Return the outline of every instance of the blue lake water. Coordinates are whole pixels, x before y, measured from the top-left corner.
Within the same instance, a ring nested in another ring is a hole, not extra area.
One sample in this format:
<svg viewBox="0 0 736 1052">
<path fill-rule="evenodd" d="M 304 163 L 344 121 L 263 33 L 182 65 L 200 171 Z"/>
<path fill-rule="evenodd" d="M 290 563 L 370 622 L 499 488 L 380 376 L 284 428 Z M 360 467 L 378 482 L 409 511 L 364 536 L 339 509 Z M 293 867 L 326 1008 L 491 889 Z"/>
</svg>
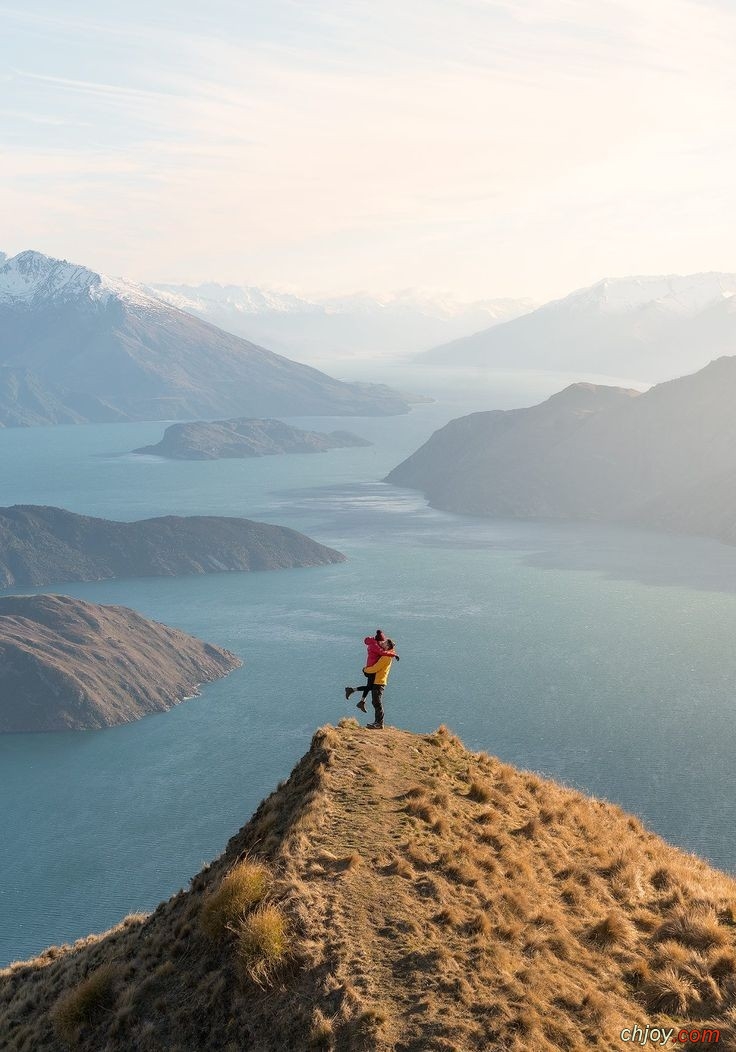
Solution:
<svg viewBox="0 0 736 1052">
<path fill-rule="evenodd" d="M 149 909 L 182 885 L 216 854 L 304 751 L 316 726 L 355 713 L 341 689 L 360 674 L 365 633 L 380 624 L 398 640 L 402 662 L 394 668 L 386 694 L 387 722 L 421 732 L 446 722 L 471 746 L 623 804 L 669 840 L 736 870 L 731 814 L 735 798 L 736 550 L 711 541 L 606 527 L 489 522 L 433 512 L 417 494 L 378 481 L 444 421 L 476 403 L 423 405 L 404 418 L 295 421 L 325 430 L 348 426 L 376 443 L 370 448 L 244 461 L 181 464 L 126 453 L 161 436 L 161 423 L 0 431 L 0 503 L 45 503 L 122 520 L 172 512 L 246 515 L 298 528 L 346 553 L 349 562 L 337 566 L 280 572 L 64 584 L 56 590 L 98 602 L 119 603 L 233 649 L 246 665 L 170 712 L 107 731 L 0 737 L 0 964 L 111 925 L 128 912 Z"/>
</svg>

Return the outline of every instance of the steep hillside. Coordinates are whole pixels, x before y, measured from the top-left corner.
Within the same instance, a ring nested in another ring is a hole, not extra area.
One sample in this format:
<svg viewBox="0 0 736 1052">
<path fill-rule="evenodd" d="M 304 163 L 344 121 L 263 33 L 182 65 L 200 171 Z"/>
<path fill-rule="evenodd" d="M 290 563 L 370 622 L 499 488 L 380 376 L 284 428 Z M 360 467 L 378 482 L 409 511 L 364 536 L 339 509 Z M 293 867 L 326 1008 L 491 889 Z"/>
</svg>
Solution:
<svg viewBox="0 0 736 1052">
<path fill-rule="evenodd" d="M 407 412 L 403 398 L 382 385 L 347 384 L 221 330 L 169 305 L 140 287 L 101 275 L 88 269 L 29 250 L 0 264 L 0 426 L 46 424 L 123 419 L 169 419 L 231 415 L 381 415 Z"/>
<path fill-rule="evenodd" d="M 150 713 L 165 711 L 195 692 L 201 683 L 220 678 L 242 663 L 234 654 L 175 629 L 150 620 L 125 607 L 95 605 L 67 596 L 39 595 L 0 597 L 0 733 L 94 729 L 130 722 Z"/>
<path fill-rule="evenodd" d="M 715 357 L 736 353 L 736 274 L 705 273 L 682 276 L 647 276 L 605 280 L 547 304 L 523 316 L 442 345 L 422 355 L 421 361 L 459 366 L 500 368 L 578 370 L 655 382 L 677 374 L 699 368 Z"/>
<path fill-rule="evenodd" d="M 618 417 L 643 398 L 634 390 L 575 383 L 537 406 L 515 410 L 480 412 L 451 421 L 389 474 L 386 481 L 423 490 L 432 505 L 455 512 L 503 517 L 592 517 L 599 512 L 599 480 L 603 487 L 602 498 L 607 499 L 604 465 L 597 465 L 590 478 L 582 479 L 577 466 L 569 462 L 569 457 L 587 449 L 587 432 L 597 417 Z"/>
<path fill-rule="evenodd" d="M 390 482 L 423 490 L 433 505 L 456 512 L 502 517 L 593 519 L 639 523 L 733 540 L 736 517 L 736 489 L 727 482 L 736 472 L 736 357 L 719 358 L 698 373 L 652 387 L 646 394 L 578 384 L 529 409 L 474 414 L 451 422 L 387 476 Z"/>
<path fill-rule="evenodd" d="M 0 587 L 39 587 L 53 582 L 278 569 L 332 564 L 345 561 L 345 556 L 292 529 L 240 518 L 216 516 L 169 516 L 131 522 L 118 522 L 77 514 L 51 506 L 17 505 L 0 509 Z"/>
<path fill-rule="evenodd" d="M 289 453 L 316 453 L 338 448 L 369 446 L 369 441 L 347 431 L 337 431 L 326 433 L 303 430 L 274 419 L 241 418 L 221 421 L 199 421 L 169 425 L 159 443 L 139 448 L 132 452 L 140 454 L 150 454 L 173 459 L 196 460 L 208 460 L 226 458 L 246 458 Z"/>
<path fill-rule="evenodd" d="M 110 932 L 50 951 L 0 972 L 0 1027 L 13 1051 L 170 1052 L 331 1049 L 370 1052 L 555 1052 L 588 1048 L 621 1049 L 623 1027 L 719 1027 L 722 1048 L 734 1048 L 736 979 L 736 881 L 659 840 L 618 808 L 467 750 L 443 728 L 428 736 L 363 730 L 350 721 L 318 733 L 308 754 L 228 845 L 225 853 L 150 916 L 131 916 Z"/>
</svg>

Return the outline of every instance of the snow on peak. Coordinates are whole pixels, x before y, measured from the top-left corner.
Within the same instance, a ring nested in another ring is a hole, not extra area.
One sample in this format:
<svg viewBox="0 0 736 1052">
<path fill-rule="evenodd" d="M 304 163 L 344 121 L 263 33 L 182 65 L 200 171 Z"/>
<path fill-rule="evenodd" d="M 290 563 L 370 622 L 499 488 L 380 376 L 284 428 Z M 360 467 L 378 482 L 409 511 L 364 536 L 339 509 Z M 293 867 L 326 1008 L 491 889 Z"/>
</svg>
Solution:
<svg viewBox="0 0 736 1052">
<path fill-rule="evenodd" d="M 556 305 L 570 305 L 586 310 L 592 308 L 605 314 L 621 314 L 650 307 L 691 318 L 717 301 L 736 295 L 736 274 L 712 272 L 687 275 L 641 276 L 618 279 L 605 279 L 587 288 L 581 289 L 558 301 Z"/>
<path fill-rule="evenodd" d="M 222 306 L 241 314 L 257 314 L 267 312 L 287 313 L 309 311 L 315 308 L 313 304 L 289 293 L 284 293 L 252 286 L 223 285 L 211 282 L 196 286 L 157 284 L 151 286 L 152 293 L 158 298 L 182 310 L 195 313 L 204 312 L 212 305 Z"/>
<path fill-rule="evenodd" d="M 9 258 L 2 253 L 0 260 L 0 303 L 20 307 L 34 308 L 49 305 L 81 301 L 92 305 L 105 305 L 112 298 L 122 299 L 139 305 L 160 306 L 157 301 L 149 295 L 139 286 L 97 273 L 85 267 L 47 256 L 37 251 L 27 250 Z"/>
<path fill-rule="evenodd" d="M 223 285 L 211 282 L 195 286 L 188 285 L 156 284 L 150 286 L 153 294 L 175 307 L 194 313 L 206 314 L 211 308 L 224 308 L 242 315 L 257 315 L 267 313 L 289 314 L 294 313 L 326 316 L 345 315 L 366 316 L 414 314 L 442 320 L 455 318 L 471 312 L 478 315 L 478 325 L 487 317 L 487 321 L 502 320 L 533 310 L 535 305 L 531 300 L 498 299 L 469 302 L 457 300 L 451 296 L 417 292 L 411 289 L 380 295 L 364 293 L 326 297 L 304 298 L 291 293 L 255 286 Z"/>
</svg>

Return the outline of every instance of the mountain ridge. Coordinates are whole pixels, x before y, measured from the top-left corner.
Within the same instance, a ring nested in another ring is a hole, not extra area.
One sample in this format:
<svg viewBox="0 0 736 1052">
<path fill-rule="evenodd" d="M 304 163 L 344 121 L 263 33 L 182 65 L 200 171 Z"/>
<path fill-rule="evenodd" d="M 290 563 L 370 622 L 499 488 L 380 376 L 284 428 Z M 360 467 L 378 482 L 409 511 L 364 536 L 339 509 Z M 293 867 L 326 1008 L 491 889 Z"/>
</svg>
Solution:
<svg viewBox="0 0 736 1052">
<path fill-rule="evenodd" d="M 161 1048 L 279 1051 L 318 1048 L 344 1052 L 549 1052 L 587 1047 L 619 1049 L 623 1027 L 716 1028 L 724 1048 L 736 1039 L 732 1005 L 736 984 L 736 880 L 666 843 L 616 806 L 466 749 L 444 726 L 429 734 L 366 730 L 347 720 L 317 732 L 307 753 L 215 860 L 150 915 L 133 915 L 106 933 L 56 948 L 0 971 L 0 1022 L 17 1052 L 38 1048 L 60 1052 L 71 1044 L 81 1052 L 161 1052 Z"/>
<path fill-rule="evenodd" d="M 167 302 L 245 338 L 256 339 L 283 352 L 317 358 L 340 358 L 369 353 L 402 355 L 424 350 L 442 338 L 450 339 L 525 313 L 534 306 L 532 300 L 501 298 L 462 303 L 450 297 L 423 295 L 410 291 L 384 296 L 361 294 L 314 298 L 307 298 L 253 286 L 220 285 L 214 281 L 197 285 L 151 284 L 150 289 Z"/>
<path fill-rule="evenodd" d="M 167 516 L 123 522 L 82 515 L 50 506 L 16 505 L 0 509 L 0 587 L 39 587 L 56 582 L 154 576 L 249 571 L 335 564 L 346 560 L 342 554 L 290 528 L 235 517 L 217 516 Z"/>
<path fill-rule="evenodd" d="M 217 328 L 156 298 L 142 288 L 30 250 L 0 264 L 0 426 L 148 419 L 184 419 L 230 415 L 387 415 L 408 412 L 407 401 L 384 385 L 345 383 Z"/>
<path fill-rule="evenodd" d="M 717 356 L 736 352 L 736 316 L 723 306 L 725 301 L 736 307 L 736 273 L 706 272 L 689 275 L 643 276 L 618 279 L 607 278 L 545 304 L 520 317 L 436 347 L 420 355 L 419 361 L 438 365 L 449 358 L 454 366 L 522 369 L 549 368 L 550 359 L 563 371 L 582 369 L 612 376 L 627 376 L 658 383 L 678 371 L 692 371 Z M 720 325 L 711 323 L 711 310 L 719 317 Z"/>
<path fill-rule="evenodd" d="M 736 473 L 736 418 L 732 412 L 736 391 L 736 356 L 717 359 L 696 373 L 659 384 L 642 393 L 615 388 L 575 385 L 575 399 L 588 401 L 587 410 L 572 400 L 571 388 L 527 409 L 478 413 L 452 421 L 386 477 L 389 482 L 421 489 L 434 506 L 455 512 L 496 517 L 616 521 L 686 532 L 700 532 L 736 544 L 736 490 L 723 489 L 722 480 Z M 696 494 L 700 505 L 692 505 Z"/>
</svg>

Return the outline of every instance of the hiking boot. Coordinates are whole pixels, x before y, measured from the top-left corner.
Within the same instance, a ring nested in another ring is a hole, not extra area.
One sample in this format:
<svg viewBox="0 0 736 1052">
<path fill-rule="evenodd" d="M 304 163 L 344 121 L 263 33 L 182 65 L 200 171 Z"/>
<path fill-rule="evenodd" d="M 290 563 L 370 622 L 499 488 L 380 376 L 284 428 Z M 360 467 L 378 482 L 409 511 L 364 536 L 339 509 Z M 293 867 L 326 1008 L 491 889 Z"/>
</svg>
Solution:
<svg viewBox="0 0 736 1052">
<path fill-rule="evenodd" d="M 368 729 L 384 729 L 383 722 L 378 723 L 370 723 L 366 725 Z"/>
<path fill-rule="evenodd" d="M 349 700 L 351 696 L 355 689 L 351 687 L 347 686 L 343 689 L 345 690 L 345 694 L 346 700 Z"/>
<path fill-rule="evenodd" d="M 361 699 L 357 704 L 356 707 L 363 712 L 367 712 L 365 701 L 365 699 Z"/>
</svg>

